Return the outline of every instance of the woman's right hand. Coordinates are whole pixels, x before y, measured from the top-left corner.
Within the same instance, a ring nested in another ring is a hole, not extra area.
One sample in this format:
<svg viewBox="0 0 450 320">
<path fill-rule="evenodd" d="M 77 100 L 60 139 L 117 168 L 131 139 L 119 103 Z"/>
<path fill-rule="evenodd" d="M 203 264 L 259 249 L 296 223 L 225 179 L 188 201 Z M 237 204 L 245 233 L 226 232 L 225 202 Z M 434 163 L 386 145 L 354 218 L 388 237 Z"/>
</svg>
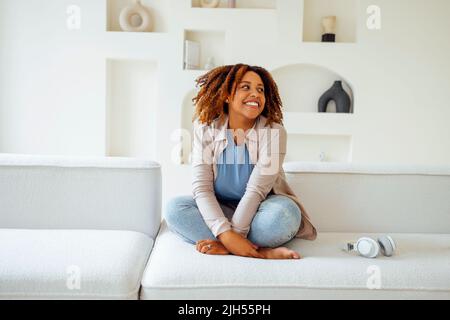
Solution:
<svg viewBox="0 0 450 320">
<path fill-rule="evenodd" d="M 259 258 L 264 259 L 263 255 L 257 251 L 258 247 L 247 239 L 241 235 L 232 230 L 228 230 L 228 231 L 221 233 L 218 238 L 228 251 L 233 254 L 238 256 Z"/>
</svg>

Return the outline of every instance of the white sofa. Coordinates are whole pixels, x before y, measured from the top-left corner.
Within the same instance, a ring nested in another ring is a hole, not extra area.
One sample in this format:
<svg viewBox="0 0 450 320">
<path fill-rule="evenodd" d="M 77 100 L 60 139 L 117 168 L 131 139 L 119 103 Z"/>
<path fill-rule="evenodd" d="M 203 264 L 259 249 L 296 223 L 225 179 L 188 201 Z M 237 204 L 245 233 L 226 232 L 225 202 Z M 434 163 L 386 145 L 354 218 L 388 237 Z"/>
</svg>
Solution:
<svg viewBox="0 0 450 320">
<path fill-rule="evenodd" d="M 161 215 L 161 167 L 156 163 L 144 160 L 117 158 L 83 158 L 0 154 L 0 299 L 138 299 L 142 275 L 160 225 Z"/>
<path fill-rule="evenodd" d="M 169 231 L 164 223 L 159 233 L 143 278 L 141 299 L 450 299 L 450 167 L 412 167 L 348 165 L 327 163 L 286 163 L 284 167 L 288 181 L 295 192 L 303 201 L 319 231 L 318 238 L 313 242 L 296 239 L 287 245 L 299 251 L 305 258 L 298 260 L 259 260 L 233 256 L 210 256 L 201 254 Z M 342 251 L 341 244 L 364 235 L 375 236 L 381 233 L 389 233 L 397 242 L 397 251 L 394 256 L 369 259 Z"/>
<path fill-rule="evenodd" d="M 318 239 L 312 242 L 296 239 L 287 245 L 297 250 L 305 257 L 300 260 L 262 260 L 231 256 L 209 256 L 198 253 L 193 246 L 186 243 L 170 232 L 161 220 L 161 169 L 158 164 L 147 160 L 112 158 L 77 158 L 12 155 L 2 154 L 0 158 L 0 298 L 13 299 L 35 298 L 164 299 L 401 299 L 450 299 L 450 167 L 389 167 L 319 163 L 285 163 L 287 178 L 294 190 L 302 199 L 319 231 Z M 388 232 L 398 242 L 395 256 L 369 259 L 341 251 L 340 245 L 364 235 L 375 235 Z"/>
</svg>

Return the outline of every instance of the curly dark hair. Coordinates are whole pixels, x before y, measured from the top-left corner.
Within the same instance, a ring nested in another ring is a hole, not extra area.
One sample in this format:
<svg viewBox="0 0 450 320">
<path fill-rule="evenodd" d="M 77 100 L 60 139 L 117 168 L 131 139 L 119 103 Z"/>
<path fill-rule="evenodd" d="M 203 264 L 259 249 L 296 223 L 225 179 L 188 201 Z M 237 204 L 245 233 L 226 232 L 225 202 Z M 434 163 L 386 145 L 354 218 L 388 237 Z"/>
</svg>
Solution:
<svg viewBox="0 0 450 320">
<path fill-rule="evenodd" d="M 196 106 L 194 115 L 192 121 L 198 118 L 201 123 L 206 123 L 209 125 L 218 117 L 223 118 L 225 114 L 228 114 L 228 103 L 225 102 L 228 96 L 233 100 L 237 86 L 247 72 L 252 71 L 258 74 L 261 78 L 264 85 L 266 102 L 263 110 L 261 114 L 267 118 L 266 125 L 270 125 L 274 122 L 283 125 L 282 103 L 277 86 L 270 73 L 264 68 L 257 66 L 251 66 L 244 64 L 236 64 L 217 67 L 196 79 L 196 87 L 200 87 L 198 94 L 192 100 Z"/>
</svg>

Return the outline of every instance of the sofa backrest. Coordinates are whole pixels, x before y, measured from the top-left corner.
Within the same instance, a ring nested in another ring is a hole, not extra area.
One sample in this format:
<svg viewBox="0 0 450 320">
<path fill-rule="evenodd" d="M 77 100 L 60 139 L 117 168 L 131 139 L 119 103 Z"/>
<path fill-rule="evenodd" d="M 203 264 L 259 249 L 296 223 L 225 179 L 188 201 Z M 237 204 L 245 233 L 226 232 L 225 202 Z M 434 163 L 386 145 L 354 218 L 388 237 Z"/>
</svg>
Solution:
<svg viewBox="0 0 450 320">
<path fill-rule="evenodd" d="M 90 229 L 139 231 L 155 239 L 161 220 L 161 169 L 159 164 L 145 159 L 88 157 L 45 156 L 0 154 L 0 228 L 31 229 Z"/>
<path fill-rule="evenodd" d="M 450 166 L 393 166 L 323 163 L 292 162 L 283 164 L 287 181 L 295 193 L 303 203 L 318 231 L 332 232 L 415 233 L 450 233 Z"/>
</svg>

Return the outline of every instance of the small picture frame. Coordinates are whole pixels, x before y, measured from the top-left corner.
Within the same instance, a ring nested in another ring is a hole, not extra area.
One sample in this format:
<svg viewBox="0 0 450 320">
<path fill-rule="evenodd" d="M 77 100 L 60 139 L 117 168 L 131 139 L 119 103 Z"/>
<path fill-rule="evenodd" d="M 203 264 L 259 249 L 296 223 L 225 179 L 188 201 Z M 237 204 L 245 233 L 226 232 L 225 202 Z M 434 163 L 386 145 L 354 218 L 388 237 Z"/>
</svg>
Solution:
<svg viewBox="0 0 450 320">
<path fill-rule="evenodd" d="M 199 69 L 200 67 L 200 43 L 196 41 L 186 40 L 185 41 L 185 48 L 184 65 L 184 69 Z"/>
</svg>

